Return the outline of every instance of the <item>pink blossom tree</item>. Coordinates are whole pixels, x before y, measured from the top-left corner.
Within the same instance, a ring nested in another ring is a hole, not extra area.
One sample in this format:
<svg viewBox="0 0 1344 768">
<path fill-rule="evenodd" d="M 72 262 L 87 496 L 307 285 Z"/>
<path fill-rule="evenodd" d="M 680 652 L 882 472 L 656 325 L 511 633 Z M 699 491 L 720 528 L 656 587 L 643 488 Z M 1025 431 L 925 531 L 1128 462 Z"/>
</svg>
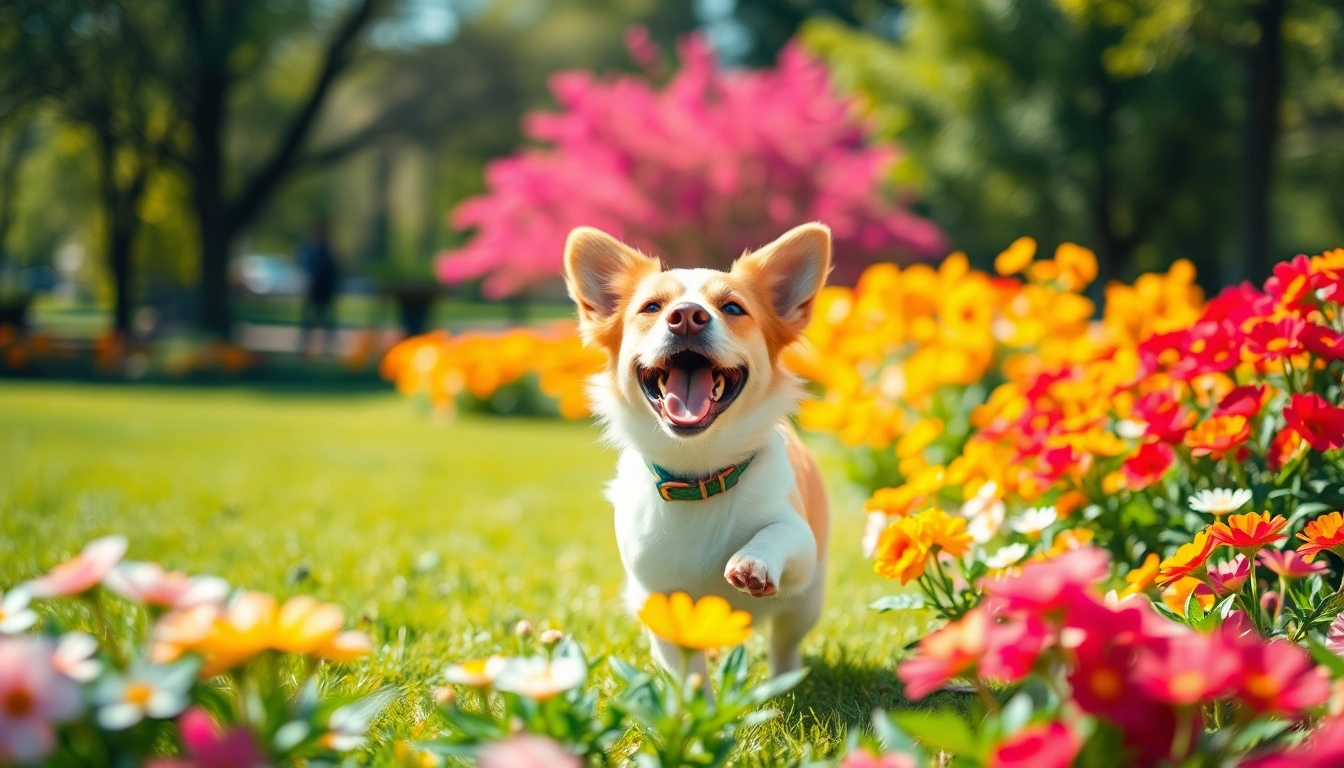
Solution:
<svg viewBox="0 0 1344 768">
<path fill-rule="evenodd" d="M 528 115 L 524 132 L 540 144 L 486 167 L 487 194 L 463 202 L 452 214 L 454 226 L 477 230 L 466 246 L 440 256 L 439 277 L 449 283 L 484 277 L 484 293 L 493 299 L 508 296 L 559 275 L 565 235 L 576 225 L 596 226 L 676 266 L 724 267 L 745 250 L 763 245 L 797 223 L 823 221 L 834 231 L 837 281 L 851 281 L 871 261 L 925 259 L 942 254 L 945 242 L 937 226 L 907 210 L 898 196 L 883 188 L 884 173 L 896 156 L 895 148 L 872 144 L 851 102 L 837 94 L 824 67 L 792 44 L 781 53 L 776 68 L 753 71 L 722 71 L 705 41 L 693 36 L 679 44 L 681 68 L 660 88 L 651 75 L 598 78 L 586 72 L 558 73 L 550 84 L 561 111 Z M 627 35 L 632 55 L 652 74 L 659 56 L 643 30 L 636 28 Z"/>
</svg>

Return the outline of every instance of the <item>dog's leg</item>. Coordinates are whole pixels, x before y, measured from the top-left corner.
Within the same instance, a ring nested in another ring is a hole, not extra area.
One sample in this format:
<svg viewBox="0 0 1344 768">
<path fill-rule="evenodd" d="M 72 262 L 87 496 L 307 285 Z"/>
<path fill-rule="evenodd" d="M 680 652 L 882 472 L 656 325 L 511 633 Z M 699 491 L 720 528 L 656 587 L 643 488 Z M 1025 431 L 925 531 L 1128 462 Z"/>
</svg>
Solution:
<svg viewBox="0 0 1344 768">
<path fill-rule="evenodd" d="M 652 654 L 656 662 L 664 669 L 676 675 L 681 670 L 683 662 L 680 648 L 673 644 L 660 638 L 650 632 L 648 632 Z M 706 659 L 704 653 L 696 652 L 690 659 L 686 668 L 687 674 L 699 674 L 708 687 L 708 676 Z"/>
<path fill-rule="evenodd" d="M 770 672 L 773 676 L 793 671 L 802 667 L 801 642 L 819 618 L 822 610 L 825 586 L 822 579 L 818 578 L 790 609 L 776 614 L 771 618 L 768 656 Z M 817 572 L 824 573 L 824 564 Z"/>
<path fill-rule="evenodd" d="M 787 519 L 767 525 L 755 534 L 751 540 L 729 559 L 725 569 L 724 578 L 738 590 L 756 597 L 787 596 L 798 593 L 810 584 L 817 569 L 816 543 L 810 529 L 801 518 L 791 515 Z"/>
</svg>

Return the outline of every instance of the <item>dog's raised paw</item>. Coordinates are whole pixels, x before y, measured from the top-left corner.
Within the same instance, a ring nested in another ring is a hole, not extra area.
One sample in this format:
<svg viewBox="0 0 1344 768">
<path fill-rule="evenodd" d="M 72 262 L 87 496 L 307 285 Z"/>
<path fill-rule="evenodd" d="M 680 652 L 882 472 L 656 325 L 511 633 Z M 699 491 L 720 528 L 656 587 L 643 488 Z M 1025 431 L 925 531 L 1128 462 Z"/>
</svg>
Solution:
<svg viewBox="0 0 1344 768">
<path fill-rule="evenodd" d="M 724 574 L 727 581 L 738 590 L 756 597 L 766 597 L 776 593 L 777 587 L 765 564 L 756 558 L 739 555 L 735 555 L 728 563 Z"/>
</svg>

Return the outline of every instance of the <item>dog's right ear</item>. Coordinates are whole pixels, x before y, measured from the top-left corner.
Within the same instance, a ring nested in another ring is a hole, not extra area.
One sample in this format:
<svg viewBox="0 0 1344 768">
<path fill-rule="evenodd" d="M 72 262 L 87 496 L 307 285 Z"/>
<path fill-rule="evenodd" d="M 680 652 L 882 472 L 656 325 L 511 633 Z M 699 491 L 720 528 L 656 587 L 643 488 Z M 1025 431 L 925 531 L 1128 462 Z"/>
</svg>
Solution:
<svg viewBox="0 0 1344 768">
<path fill-rule="evenodd" d="M 564 274 L 569 294 L 577 305 L 581 330 L 587 339 L 611 346 L 602 336 L 614 324 L 619 332 L 619 323 L 613 323 L 640 280 L 648 274 L 660 271 L 660 262 L 639 252 L 600 230 L 589 227 L 580 227 L 571 231 L 567 239 L 564 254 Z"/>
</svg>

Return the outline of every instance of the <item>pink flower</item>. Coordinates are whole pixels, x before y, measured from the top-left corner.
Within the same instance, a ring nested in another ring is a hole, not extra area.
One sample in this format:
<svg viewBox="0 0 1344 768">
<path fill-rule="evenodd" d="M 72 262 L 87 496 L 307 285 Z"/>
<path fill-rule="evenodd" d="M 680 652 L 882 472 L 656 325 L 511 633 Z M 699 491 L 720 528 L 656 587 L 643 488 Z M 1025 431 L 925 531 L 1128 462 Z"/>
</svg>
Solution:
<svg viewBox="0 0 1344 768">
<path fill-rule="evenodd" d="M 123 562 L 114 567 L 103 579 L 105 587 L 131 601 L 155 607 L 181 609 L 209 603 L 221 603 L 227 597 L 229 589 L 227 582 L 215 576 L 200 576 L 192 577 L 178 571 L 167 571 L 160 564 L 144 562 Z"/>
<path fill-rule="evenodd" d="M 999 744 L 990 761 L 991 768 L 1069 768 L 1082 746 L 1082 740 L 1067 726 L 1057 720 L 1049 723 L 1028 725 Z"/>
<path fill-rule="evenodd" d="M 920 642 L 918 654 L 898 666 L 897 675 L 906 685 L 905 695 L 914 701 L 939 688 L 953 678 L 968 674 L 987 651 L 989 627 L 992 620 L 982 605 L 961 618 L 924 637 Z"/>
<path fill-rule="evenodd" d="M 81 710 L 80 688 L 75 682 L 59 674 L 52 665 L 52 647 L 47 640 L 30 637 L 0 638 L 0 762 L 32 763 L 50 752 L 55 742 L 52 724 L 76 719 Z"/>
<path fill-rule="evenodd" d="M 1338 655 L 1344 656 L 1344 613 L 1341 613 L 1332 621 L 1328 629 L 1325 645 L 1333 652 Z"/>
<path fill-rule="evenodd" d="M 902 753 L 889 753 L 881 755 L 874 754 L 863 749 L 859 749 L 848 754 L 840 763 L 840 768 L 917 768 L 917 764 L 913 757 Z"/>
<path fill-rule="evenodd" d="M 1105 552 L 1096 548 L 1088 547 L 1065 553 L 1049 560 L 1026 564 L 1019 575 L 1001 580 L 986 583 L 985 588 L 989 594 L 1001 600 L 1005 609 L 1010 611 L 1023 610 L 1036 613 L 1046 613 L 1061 610 L 1073 595 L 1086 591 L 1109 573 L 1108 558 Z"/>
<path fill-rule="evenodd" d="M 1241 763 L 1241 768 L 1336 768 L 1344 763 L 1344 717 L 1333 717 L 1322 722 L 1305 741 L 1288 749 L 1262 755 Z"/>
<path fill-rule="evenodd" d="M 1015 681 L 1022 679 L 1031 672 L 1044 649 L 1051 644 L 1055 634 L 1042 618 L 1033 614 L 1017 614 L 999 617 L 990 623 L 987 633 L 987 648 L 981 661 L 979 671 L 982 676 L 1000 680 Z"/>
<path fill-rule="evenodd" d="M 1249 562 L 1244 555 L 1238 554 L 1233 560 L 1219 563 L 1208 568 L 1208 582 L 1218 596 L 1224 596 L 1238 591 L 1243 586 L 1250 576 L 1250 569 Z"/>
<path fill-rule="evenodd" d="M 114 535 L 100 538 L 88 543 L 78 556 L 55 567 L 46 575 L 34 580 L 27 585 L 30 594 L 36 598 L 80 595 L 98 585 L 101 581 L 123 557 L 129 544 L 124 536 Z"/>
<path fill-rule="evenodd" d="M 524 733 L 513 736 L 506 740 L 489 744 L 481 748 L 478 757 L 478 765 L 482 768 L 580 768 L 581 762 L 577 756 L 567 751 L 558 742 L 546 737 Z"/>
<path fill-rule="evenodd" d="M 1240 657 L 1241 671 L 1234 681 L 1241 701 L 1256 712 L 1277 714 L 1283 716 L 1294 716 L 1306 709 L 1323 703 L 1329 698 L 1330 680 L 1324 669 L 1317 666 L 1303 648 L 1285 640 L 1260 641 L 1257 635 L 1242 639 Z"/>
<path fill-rule="evenodd" d="M 96 679 L 102 669 L 102 664 L 97 657 L 98 644 L 94 637 L 84 632 L 74 631 L 61 636 L 53 653 L 52 662 L 55 669 L 61 674 L 80 683 L 88 683 Z"/>
<path fill-rule="evenodd" d="M 1327 568 L 1326 564 L 1320 561 L 1308 562 L 1295 550 L 1280 551 L 1271 549 L 1266 549 L 1259 552 L 1258 556 L 1261 563 L 1272 572 L 1289 579 L 1302 578 L 1326 572 Z"/>
<path fill-rule="evenodd" d="M 265 754 L 260 750 L 252 733 L 244 728 L 221 729 L 204 709 L 191 708 L 177 720 L 180 738 L 189 758 L 184 764 L 190 768 L 262 768 L 270 763 Z M 177 766 L 183 763 L 173 761 Z"/>
<path fill-rule="evenodd" d="M 1229 690 L 1240 667 L 1239 656 L 1224 636 L 1217 634 L 1209 636 L 1191 633 L 1146 644 L 1139 656 L 1134 668 L 1134 677 L 1140 688 L 1155 699 L 1177 705 L 1188 706 L 1219 697 Z"/>
</svg>

